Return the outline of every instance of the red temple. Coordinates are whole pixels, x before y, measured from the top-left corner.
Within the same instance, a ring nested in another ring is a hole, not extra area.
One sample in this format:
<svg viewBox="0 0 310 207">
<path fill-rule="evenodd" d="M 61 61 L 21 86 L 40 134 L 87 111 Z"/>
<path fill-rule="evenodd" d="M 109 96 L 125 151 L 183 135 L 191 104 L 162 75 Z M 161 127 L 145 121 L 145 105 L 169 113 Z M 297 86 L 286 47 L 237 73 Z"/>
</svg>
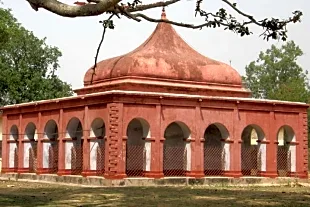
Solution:
<svg viewBox="0 0 310 207">
<path fill-rule="evenodd" d="M 160 22 L 153 33 L 143 44 L 133 51 L 121 56 L 108 59 L 98 63 L 95 73 L 90 68 L 85 75 L 83 88 L 76 90 L 77 96 L 5 106 L 1 108 L 3 114 L 2 173 L 25 173 L 92 176 L 96 175 L 112 179 L 130 177 L 145 177 L 158 178 L 174 176 L 200 177 L 209 176 L 223 176 L 240 177 L 245 176 L 284 177 L 293 176 L 303 178 L 308 178 L 308 163 L 307 104 L 281 101 L 252 99 L 248 90 L 243 87 L 241 78 L 237 71 L 228 65 L 206 57 L 193 50 L 176 32 L 170 24 Z M 164 12 L 161 18 L 167 18 Z"/>
</svg>

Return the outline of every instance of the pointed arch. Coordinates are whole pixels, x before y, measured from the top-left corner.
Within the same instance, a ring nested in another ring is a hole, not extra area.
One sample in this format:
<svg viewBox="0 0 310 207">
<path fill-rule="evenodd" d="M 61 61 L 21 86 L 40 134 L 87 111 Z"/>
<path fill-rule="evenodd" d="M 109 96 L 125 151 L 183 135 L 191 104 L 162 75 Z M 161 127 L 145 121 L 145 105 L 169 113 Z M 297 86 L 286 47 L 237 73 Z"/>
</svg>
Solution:
<svg viewBox="0 0 310 207">
<path fill-rule="evenodd" d="M 70 171 L 72 175 L 73 174 L 81 174 L 82 170 L 83 162 L 83 141 L 82 137 L 83 135 L 83 129 L 81 121 L 78 118 L 74 117 L 69 120 L 69 121 L 66 128 L 66 138 L 72 138 L 70 139 L 65 141 L 65 169 Z"/>
<path fill-rule="evenodd" d="M 296 172 L 296 138 L 295 133 L 292 127 L 287 125 L 284 125 L 279 128 L 277 135 L 277 141 L 278 145 L 277 150 L 277 171 L 279 176 L 282 177 L 290 176 L 290 174 L 292 174 Z"/>
<path fill-rule="evenodd" d="M 165 176 L 185 176 L 186 172 L 191 170 L 191 149 L 190 142 L 187 142 L 188 139 L 191 139 L 191 132 L 188 126 L 184 122 L 176 121 L 169 124 L 165 130 L 164 135 L 165 139 L 164 144 L 164 151 L 163 149 L 164 154 L 163 167 Z"/>
<path fill-rule="evenodd" d="M 44 128 L 44 139 L 48 139 L 42 143 L 43 152 L 42 165 L 44 170 L 48 173 L 57 173 L 58 169 L 58 142 L 57 140 L 59 136 L 58 130 L 58 126 L 55 120 L 49 120 L 46 124 Z"/>
<path fill-rule="evenodd" d="M 55 120 L 49 120 L 46 124 L 44 128 L 44 138 L 53 139 L 58 139 L 59 134 L 58 133 L 58 126 Z"/>
<path fill-rule="evenodd" d="M 98 175 L 103 175 L 105 171 L 105 141 L 104 137 L 106 136 L 106 130 L 104 120 L 101 118 L 97 118 L 92 121 L 90 129 L 90 137 L 92 138 L 90 141 L 90 169 L 91 171 L 95 171 L 97 176 Z"/>
<path fill-rule="evenodd" d="M 36 126 L 33 122 L 29 122 L 31 123 L 28 123 L 25 129 L 24 138 L 24 139 L 31 140 L 37 140 L 37 130 Z"/>
<path fill-rule="evenodd" d="M 91 125 L 90 132 L 90 137 L 104 137 L 105 135 L 105 124 L 103 119 L 101 118 L 98 118 L 94 119 Z"/>
<path fill-rule="evenodd" d="M 35 173 L 37 169 L 37 139 L 38 141 L 37 130 L 36 125 L 32 122 L 31 122 L 27 124 L 24 133 L 24 140 L 27 140 L 31 142 L 25 142 L 24 145 L 24 161 L 23 166 L 24 168 L 28 168 L 30 173 Z"/>
<path fill-rule="evenodd" d="M 151 138 L 150 124 L 144 119 L 142 118 L 133 118 L 129 123 L 127 127 L 127 138 L 128 136 L 126 147 L 126 172 L 127 176 L 132 177 L 143 176 L 145 171 L 150 171 L 151 159 L 151 142 L 147 141 L 146 142 L 146 138 Z"/>
<path fill-rule="evenodd" d="M 204 146 L 204 171 L 205 175 L 213 176 L 216 175 L 223 175 L 224 171 L 226 170 L 226 171 L 230 169 L 230 146 L 228 142 L 224 142 L 229 138 L 229 133 L 227 129 L 223 124 L 219 123 L 213 123 L 208 126 L 205 131 L 204 136 L 205 141 Z"/>
<path fill-rule="evenodd" d="M 17 126 L 15 125 L 14 125 L 10 128 L 10 132 L 9 139 L 11 140 L 15 140 L 16 142 L 19 138 L 19 131 Z"/>
<path fill-rule="evenodd" d="M 66 137 L 69 138 L 74 138 L 81 139 L 81 138 L 83 135 L 83 130 L 81 121 L 78 118 L 74 117 L 70 119 L 67 125 L 66 130 Z"/>
<path fill-rule="evenodd" d="M 19 136 L 19 131 L 17 126 L 16 125 L 12 125 L 10 129 L 9 140 L 14 141 L 9 143 L 9 151 L 8 162 L 9 168 L 13 168 L 14 170 L 12 171 L 16 171 L 18 167 L 18 155 L 19 142 L 18 144 Z"/>
<path fill-rule="evenodd" d="M 255 124 L 251 124 L 247 126 L 246 126 L 243 131 L 241 136 L 242 140 L 241 153 L 241 167 L 242 173 L 243 175 L 254 176 L 258 176 L 260 171 L 266 171 L 266 144 L 261 142 L 266 139 L 265 138 L 265 134 L 261 127 Z"/>
</svg>

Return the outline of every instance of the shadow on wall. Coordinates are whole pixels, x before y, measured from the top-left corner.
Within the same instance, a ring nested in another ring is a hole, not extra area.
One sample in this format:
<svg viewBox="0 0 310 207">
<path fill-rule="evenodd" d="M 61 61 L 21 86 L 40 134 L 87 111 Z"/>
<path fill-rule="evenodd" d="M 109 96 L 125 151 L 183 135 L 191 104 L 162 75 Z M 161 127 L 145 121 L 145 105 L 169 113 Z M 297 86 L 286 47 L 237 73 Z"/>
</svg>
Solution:
<svg viewBox="0 0 310 207">
<path fill-rule="evenodd" d="M 0 174 L 2 170 L 2 140 L 0 140 Z M 1 128 L 1 124 L 0 126 Z"/>
<path fill-rule="evenodd" d="M 308 160 L 310 160 L 310 148 L 308 148 Z M 308 171 L 310 174 L 310 164 L 308 162 Z"/>
<path fill-rule="evenodd" d="M 0 115 L 0 174 L 2 170 L 2 115 Z"/>
</svg>

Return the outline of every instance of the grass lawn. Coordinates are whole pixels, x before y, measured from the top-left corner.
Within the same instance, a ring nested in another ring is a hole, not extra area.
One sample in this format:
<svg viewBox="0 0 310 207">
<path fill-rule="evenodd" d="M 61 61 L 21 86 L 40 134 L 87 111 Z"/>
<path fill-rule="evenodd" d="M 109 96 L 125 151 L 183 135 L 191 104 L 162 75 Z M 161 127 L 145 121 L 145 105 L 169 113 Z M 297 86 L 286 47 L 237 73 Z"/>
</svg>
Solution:
<svg viewBox="0 0 310 207">
<path fill-rule="evenodd" d="M 306 187 L 204 187 L 200 186 L 190 187 L 128 187 L 108 188 L 82 187 L 40 183 L 26 182 L 0 181 L 0 206 L 32 206 L 89 206 L 186 206 L 239 206 L 310 206 L 310 188 Z"/>
</svg>

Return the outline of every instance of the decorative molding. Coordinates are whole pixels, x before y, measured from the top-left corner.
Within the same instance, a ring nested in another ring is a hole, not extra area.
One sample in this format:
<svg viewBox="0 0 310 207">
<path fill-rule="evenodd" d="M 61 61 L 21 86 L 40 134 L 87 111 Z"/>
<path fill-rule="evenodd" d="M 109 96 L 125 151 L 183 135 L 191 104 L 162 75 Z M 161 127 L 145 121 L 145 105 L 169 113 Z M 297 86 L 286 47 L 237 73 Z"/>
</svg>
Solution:
<svg viewBox="0 0 310 207">
<path fill-rule="evenodd" d="M 303 155 L 304 156 L 303 159 L 304 169 L 303 169 L 306 174 L 308 175 L 308 163 L 309 165 L 308 155 L 309 151 L 308 150 L 308 116 L 307 112 L 305 112 L 299 115 L 302 117 L 302 129 L 303 147 L 304 145 L 303 152 L 304 150 Z"/>
<path fill-rule="evenodd" d="M 17 140 L 7 140 L 7 143 L 19 143 L 19 141 Z"/>
<path fill-rule="evenodd" d="M 287 144 L 294 145 L 299 145 L 301 143 L 297 142 L 286 142 Z"/>
<path fill-rule="evenodd" d="M 221 142 L 226 143 L 234 143 L 234 140 L 228 139 L 220 139 Z"/>
<path fill-rule="evenodd" d="M 195 139 L 193 138 L 184 138 L 183 141 L 188 142 L 195 142 Z"/>
<path fill-rule="evenodd" d="M 123 136 L 122 139 L 124 141 L 128 140 L 128 136 Z"/>
<path fill-rule="evenodd" d="M 155 137 L 152 137 L 148 138 L 142 138 L 144 141 L 149 142 L 155 142 L 156 140 L 156 138 Z"/>
<path fill-rule="evenodd" d="M 257 143 L 266 144 L 270 144 L 270 141 L 268 140 L 257 140 Z"/>
<path fill-rule="evenodd" d="M 87 140 L 106 140 L 106 137 L 98 136 L 100 137 L 87 137 Z"/>
<path fill-rule="evenodd" d="M 109 147 L 108 148 L 108 173 L 116 174 L 117 173 L 117 169 L 119 150 L 119 145 L 118 141 L 119 133 L 119 117 L 120 109 L 118 105 L 114 103 L 108 106 L 108 112 L 109 116 L 108 125 L 110 131 L 108 134 Z"/>
</svg>

